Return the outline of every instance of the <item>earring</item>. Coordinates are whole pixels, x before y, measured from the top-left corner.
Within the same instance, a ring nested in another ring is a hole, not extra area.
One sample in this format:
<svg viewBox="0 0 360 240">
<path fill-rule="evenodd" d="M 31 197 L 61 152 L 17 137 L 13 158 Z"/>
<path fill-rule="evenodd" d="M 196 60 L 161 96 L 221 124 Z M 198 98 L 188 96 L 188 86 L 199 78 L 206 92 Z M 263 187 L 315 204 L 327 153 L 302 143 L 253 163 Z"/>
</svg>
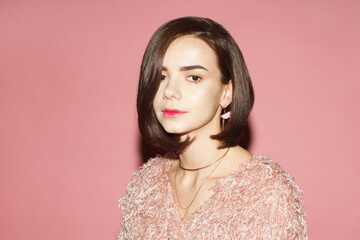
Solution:
<svg viewBox="0 0 360 240">
<path fill-rule="evenodd" d="M 221 128 L 224 129 L 225 124 L 225 120 L 229 119 L 231 115 L 231 111 L 229 111 L 225 113 L 225 111 L 226 107 L 225 106 L 222 110 L 221 119 L 222 120 L 221 123 Z"/>
</svg>

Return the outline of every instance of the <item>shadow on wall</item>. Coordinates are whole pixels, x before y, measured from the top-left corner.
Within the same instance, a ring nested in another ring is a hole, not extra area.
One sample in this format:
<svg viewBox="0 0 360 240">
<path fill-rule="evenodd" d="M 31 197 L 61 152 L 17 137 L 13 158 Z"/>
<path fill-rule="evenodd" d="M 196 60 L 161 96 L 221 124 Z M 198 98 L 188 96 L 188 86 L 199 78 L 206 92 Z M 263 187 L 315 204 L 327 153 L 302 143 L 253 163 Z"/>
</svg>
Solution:
<svg viewBox="0 0 360 240">
<path fill-rule="evenodd" d="M 158 150 L 153 147 L 148 143 L 139 135 L 139 145 L 141 153 L 141 160 L 140 164 L 146 163 L 148 159 L 153 157 L 157 155 L 158 154 L 162 155 L 166 153 L 165 152 L 160 150 Z M 244 147 L 242 148 L 249 149 L 251 146 L 251 121 L 248 120 L 244 128 L 241 138 L 239 142 L 239 146 Z"/>
</svg>

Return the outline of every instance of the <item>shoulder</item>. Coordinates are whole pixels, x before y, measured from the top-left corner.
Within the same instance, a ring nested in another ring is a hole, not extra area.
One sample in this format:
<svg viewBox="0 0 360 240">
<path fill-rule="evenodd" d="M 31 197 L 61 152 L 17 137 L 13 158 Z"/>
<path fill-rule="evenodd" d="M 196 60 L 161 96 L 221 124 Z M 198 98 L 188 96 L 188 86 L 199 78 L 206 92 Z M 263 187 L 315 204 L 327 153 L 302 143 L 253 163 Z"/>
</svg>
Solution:
<svg viewBox="0 0 360 240">
<path fill-rule="evenodd" d="M 292 203 L 301 204 L 301 191 L 296 183 L 294 178 L 284 171 L 282 167 L 271 159 L 265 156 L 261 156 L 253 155 L 252 159 L 240 166 L 239 170 L 234 173 L 235 180 L 237 183 L 237 188 L 244 190 L 245 194 L 243 198 L 248 200 L 249 202 L 253 202 L 255 196 L 260 201 L 264 201 L 271 205 L 271 202 L 283 203 L 285 207 L 286 202 L 292 201 Z"/>
<path fill-rule="evenodd" d="M 162 177 L 167 174 L 169 168 L 172 163 L 173 159 L 169 158 L 168 155 L 163 156 L 159 155 L 155 156 L 157 157 L 151 158 L 145 163 L 141 165 L 137 171 L 133 173 L 128 187 L 129 188 L 134 185 L 138 185 L 143 186 L 151 183 L 155 181 L 160 179 Z"/>
<path fill-rule="evenodd" d="M 249 162 L 246 167 L 246 171 L 250 172 L 254 176 L 253 180 L 257 182 L 261 186 L 265 187 L 278 188 L 286 188 L 291 187 L 296 188 L 296 190 L 300 191 L 295 183 L 295 179 L 286 172 L 284 170 L 279 164 L 275 162 L 271 159 L 265 156 L 261 155 L 253 155 L 253 158 Z"/>
<path fill-rule="evenodd" d="M 158 156 L 150 159 L 145 163 L 133 174 L 124 194 L 119 201 L 119 206 L 122 211 L 121 229 L 119 233 L 119 239 L 134 239 L 141 227 L 147 219 L 151 219 L 156 214 L 155 211 L 161 207 L 157 207 L 165 202 L 166 202 L 166 193 L 168 190 L 168 183 L 167 172 L 172 160 L 162 156 Z"/>
<path fill-rule="evenodd" d="M 281 166 L 265 156 L 258 156 L 254 155 L 252 159 L 243 166 L 243 170 L 236 174 L 237 185 L 241 192 L 240 198 L 244 205 L 248 207 L 250 211 L 260 217 L 255 220 L 257 226 L 267 226 L 268 229 L 271 229 L 272 235 L 271 239 L 307 239 L 306 230 L 306 215 L 304 211 L 301 196 L 302 192 L 297 185 L 294 178 L 284 171 Z M 262 236 L 268 236 L 264 227 L 257 231 Z M 252 216 L 253 214 L 248 214 Z"/>
<path fill-rule="evenodd" d="M 283 170 L 280 165 L 274 162 L 270 159 L 264 156 L 254 156 L 257 167 L 254 166 L 254 171 L 257 178 L 254 183 L 257 183 L 257 190 L 261 199 L 258 206 L 258 211 L 262 211 L 265 216 L 268 216 L 268 220 L 264 223 L 272 226 L 274 234 L 281 239 L 307 239 L 306 215 L 304 211 L 301 197 L 302 193 L 295 181 L 295 179 Z"/>
<path fill-rule="evenodd" d="M 131 180 L 131 181 L 135 181 L 139 179 L 140 178 L 142 178 L 146 177 L 147 178 L 155 176 L 159 176 L 160 173 L 164 173 L 167 171 L 169 166 L 171 165 L 172 159 L 168 158 L 165 156 L 158 155 L 157 157 L 151 158 L 145 163 L 141 165 L 137 171 L 133 173 Z"/>
<path fill-rule="evenodd" d="M 139 167 L 137 171 L 133 173 L 130 181 L 126 189 L 124 196 L 119 200 L 120 205 L 123 205 L 137 197 L 145 192 L 149 189 L 153 189 L 166 184 L 166 175 L 169 168 L 173 160 L 167 157 L 167 155 L 163 156 L 159 155 L 155 157 L 150 159 L 145 163 Z"/>
</svg>

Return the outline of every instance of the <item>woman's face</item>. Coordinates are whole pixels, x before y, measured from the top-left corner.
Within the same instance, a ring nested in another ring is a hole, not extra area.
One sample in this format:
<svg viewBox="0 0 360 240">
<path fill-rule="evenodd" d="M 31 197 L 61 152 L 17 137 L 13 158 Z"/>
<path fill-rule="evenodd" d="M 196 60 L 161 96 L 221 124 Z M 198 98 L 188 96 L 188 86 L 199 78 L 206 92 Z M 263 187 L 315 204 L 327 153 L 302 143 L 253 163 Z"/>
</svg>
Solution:
<svg viewBox="0 0 360 240">
<path fill-rule="evenodd" d="M 188 135 L 191 137 L 201 134 L 205 136 L 219 133 L 220 129 L 220 115 L 222 106 L 227 106 L 231 101 L 231 84 L 223 85 L 220 80 L 221 76 L 220 70 L 218 66 L 216 53 L 203 40 L 190 36 L 183 36 L 173 41 L 169 46 L 165 54 L 162 66 L 161 82 L 155 97 L 153 105 L 155 112 L 157 118 L 165 130 L 169 133 L 184 135 Z"/>
</svg>

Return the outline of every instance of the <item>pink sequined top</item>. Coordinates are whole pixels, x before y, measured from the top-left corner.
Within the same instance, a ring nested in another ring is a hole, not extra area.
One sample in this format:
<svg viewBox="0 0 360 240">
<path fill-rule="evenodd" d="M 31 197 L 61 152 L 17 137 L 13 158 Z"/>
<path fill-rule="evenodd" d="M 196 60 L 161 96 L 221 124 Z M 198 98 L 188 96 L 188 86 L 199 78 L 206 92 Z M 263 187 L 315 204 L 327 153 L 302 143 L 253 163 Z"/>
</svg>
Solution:
<svg viewBox="0 0 360 240">
<path fill-rule="evenodd" d="M 173 197 L 173 190 L 168 177 L 169 168 L 174 160 L 161 157 L 152 158 L 140 168 L 133 176 L 128 186 L 125 194 L 119 201 L 122 212 L 121 229 L 118 235 L 118 239 L 248 239 L 307 239 L 305 215 L 301 198 L 301 192 L 292 178 L 277 164 L 265 157 L 254 155 L 252 159 L 244 163 L 237 169 L 224 178 L 217 181 L 213 189 L 213 195 L 206 201 L 201 204 L 188 220 L 184 224 L 178 213 Z"/>
</svg>

